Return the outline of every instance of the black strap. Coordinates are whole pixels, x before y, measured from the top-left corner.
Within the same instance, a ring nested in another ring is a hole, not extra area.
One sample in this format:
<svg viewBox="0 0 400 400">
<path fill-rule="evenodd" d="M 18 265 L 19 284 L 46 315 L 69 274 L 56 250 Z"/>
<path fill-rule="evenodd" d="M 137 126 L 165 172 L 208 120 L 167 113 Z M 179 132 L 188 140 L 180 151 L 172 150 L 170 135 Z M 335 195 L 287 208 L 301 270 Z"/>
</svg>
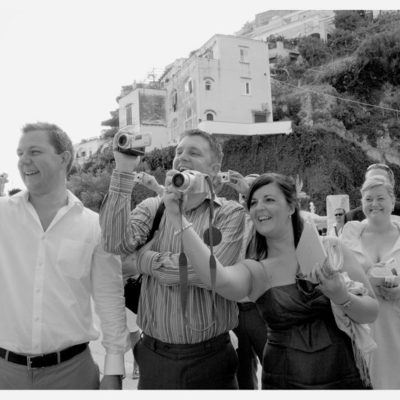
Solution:
<svg viewBox="0 0 400 400">
<path fill-rule="evenodd" d="M 147 243 L 152 240 L 153 237 L 155 232 L 157 231 L 160 224 L 161 219 L 163 215 L 165 209 L 165 205 L 163 201 L 162 201 L 158 207 L 153 222 L 153 224 L 146 242 Z"/>
</svg>

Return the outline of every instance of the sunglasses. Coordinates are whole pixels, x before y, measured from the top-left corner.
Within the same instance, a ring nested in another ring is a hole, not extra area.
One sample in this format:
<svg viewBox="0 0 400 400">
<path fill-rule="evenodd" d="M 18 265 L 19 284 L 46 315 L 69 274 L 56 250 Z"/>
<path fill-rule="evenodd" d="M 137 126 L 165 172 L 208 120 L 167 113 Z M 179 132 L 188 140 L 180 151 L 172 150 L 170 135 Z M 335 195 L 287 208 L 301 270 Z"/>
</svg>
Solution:
<svg viewBox="0 0 400 400">
<path fill-rule="evenodd" d="M 339 216 L 343 216 L 345 214 L 341 213 L 334 214 L 335 217 Z"/>
</svg>

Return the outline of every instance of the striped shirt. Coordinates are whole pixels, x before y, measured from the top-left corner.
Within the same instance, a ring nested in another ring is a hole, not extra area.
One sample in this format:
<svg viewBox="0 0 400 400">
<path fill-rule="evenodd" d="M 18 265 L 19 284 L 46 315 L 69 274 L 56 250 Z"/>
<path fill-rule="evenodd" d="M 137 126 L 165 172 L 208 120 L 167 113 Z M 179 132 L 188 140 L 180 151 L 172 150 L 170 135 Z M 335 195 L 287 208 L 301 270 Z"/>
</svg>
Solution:
<svg viewBox="0 0 400 400">
<path fill-rule="evenodd" d="M 181 250 L 180 236 L 176 235 L 171 224 L 166 224 L 166 217 L 164 212 L 158 231 L 155 235 L 150 249 L 140 256 L 137 267 L 143 275 L 137 322 L 145 334 L 167 343 L 197 343 L 207 340 L 232 329 L 238 325 L 238 312 L 236 303 L 215 294 L 216 320 L 212 320 L 212 294 L 208 287 L 202 283 L 190 265 L 188 266 L 189 282 L 186 313 L 189 323 L 185 326 L 180 301 L 179 269 L 178 258 Z M 114 171 L 111 178 L 110 189 L 103 203 L 100 215 L 104 247 L 108 251 L 118 254 L 129 254 L 145 243 L 152 226 L 155 213 L 161 201 L 160 197 L 147 198 L 130 212 L 130 198 L 134 183 L 132 174 Z M 216 198 L 215 203 L 213 224 L 222 232 L 222 242 L 214 248 L 215 257 L 224 265 L 231 265 L 245 257 L 243 241 L 247 241 L 245 225 L 246 212 L 239 203 L 221 198 Z M 201 237 L 209 224 L 209 213 L 208 204 L 210 200 L 206 199 L 201 205 L 185 214 L 188 221 L 192 223 L 194 229 Z"/>
</svg>

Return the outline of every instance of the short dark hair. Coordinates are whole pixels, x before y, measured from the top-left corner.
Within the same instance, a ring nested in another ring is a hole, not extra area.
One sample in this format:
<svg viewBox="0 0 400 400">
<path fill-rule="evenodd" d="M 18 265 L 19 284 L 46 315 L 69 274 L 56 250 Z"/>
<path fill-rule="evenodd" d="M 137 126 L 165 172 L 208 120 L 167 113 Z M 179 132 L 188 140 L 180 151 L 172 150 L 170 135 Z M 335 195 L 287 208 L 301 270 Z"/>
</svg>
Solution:
<svg viewBox="0 0 400 400">
<path fill-rule="evenodd" d="M 24 126 L 22 130 L 23 134 L 26 134 L 33 131 L 43 131 L 47 133 L 50 143 L 54 148 L 57 154 L 60 154 L 66 151 L 70 152 L 71 158 L 67 166 L 67 175 L 70 171 L 74 160 L 74 150 L 72 142 L 69 136 L 60 128 L 56 125 L 45 122 L 39 122 L 35 123 L 29 123 Z"/>
<path fill-rule="evenodd" d="M 273 183 L 275 183 L 284 196 L 287 202 L 295 210 L 291 217 L 294 236 L 294 243 L 296 248 L 299 242 L 304 226 L 304 221 L 300 213 L 300 209 L 295 180 L 288 176 L 276 173 L 264 173 L 254 181 L 251 186 L 247 198 L 247 208 L 250 209 L 251 201 L 255 191 L 264 186 Z M 255 233 L 255 246 L 256 258 L 259 260 L 267 257 L 268 253 L 267 243 L 264 237 L 257 232 Z"/>
<path fill-rule="evenodd" d="M 386 172 L 389 178 L 390 183 L 394 186 L 395 182 L 394 173 L 392 169 L 387 165 L 383 163 L 375 163 L 368 166 L 367 169 L 365 173 L 365 178 L 369 171 L 376 169 L 378 169 L 382 170 Z"/>
<path fill-rule="evenodd" d="M 208 142 L 215 159 L 218 163 L 222 163 L 223 153 L 222 148 L 221 146 L 215 138 L 214 136 L 213 136 L 209 133 L 199 129 L 191 129 L 183 132 L 180 136 L 180 140 L 181 140 L 185 137 L 190 136 L 199 136 L 203 138 Z"/>
</svg>

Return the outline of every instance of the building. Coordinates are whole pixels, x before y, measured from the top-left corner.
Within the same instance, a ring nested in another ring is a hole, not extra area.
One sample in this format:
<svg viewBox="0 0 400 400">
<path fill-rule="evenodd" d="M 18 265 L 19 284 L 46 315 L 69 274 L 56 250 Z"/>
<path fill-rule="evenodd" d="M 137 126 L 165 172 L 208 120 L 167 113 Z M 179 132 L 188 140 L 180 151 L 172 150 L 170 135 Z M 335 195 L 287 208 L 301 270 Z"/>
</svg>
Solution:
<svg viewBox="0 0 400 400">
<path fill-rule="evenodd" d="M 105 142 L 106 141 L 96 137 L 91 138 L 82 140 L 79 144 L 74 145 L 75 157 L 75 162 L 79 165 L 81 165 L 88 160 L 89 157 L 96 153 Z"/>
<path fill-rule="evenodd" d="M 119 106 L 119 128 L 128 128 L 127 130 L 136 136 L 151 134 L 151 145 L 146 147 L 146 151 L 150 151 L 156 148 L 161 148 L 169 145 L 169 137 L 167 129 L 166 116 L 166 92 L 162 84 L 158 82 L 140 83 L 135 83 L 132 85 L 123 87 L 120 95 L 117 99 Z"/>
<path fill-rule="evenodd" d="M 181 58 L 167 66 L 158 81 L 147 84 L 136 84 L 123 87 L 120 95 L 117 99 L 119 106 L 119 129 L 124 128 L 136 135 L 152 133 L 152 145 L 146 148 L 147 151 L 154 149 L 176 144 L 180 133 L 188 129 L 199 128 L 215 134 L 228 135 L 261 135 L 266 134 L 291 133 L 291 121 L 273 123 L 270 76 L 268 58 L 268 45 L 264 42 L 236 36 L 216 34 L 199 49 L 192 52 L 189 58 Z"/>
<path fill-rule="evenodd" d="M 245 25 L 236 35 L 253 39 L 266 41 L 269 36 L 282 36 L 287 39 L 297 38 L 303 36 L 315 36 L 327 41 L 330 32 L 334 29 L 334 10 L 270 10 L 256 15 L 253 22 Z"/>
<path fill-rule="evenodd" d="M 270 76 L 268 58 L 268 47 L 265 42 L 229 35 L 216 34 L 199 49 L 193 52 L 188 59 L 179 59 L 167 67 L 160 80 L 166 91 L 166 110 L 167 124 L 170 145 L 176 143 L 180 133 L 186 129 L 199 128 L 215 134 L 234 135 L 246 135 L 288 133 L 292 130 L 290 122 L 278 123 L 273 123 Z"/>
<path fill-rule="evenodd" d="M 284 40 L 277 40 L 272 42 L 268 42 L 269 56 L 269 61 L 271 68 L 279 58 L 288 58 L 292 61 L 296 61 L 300 54 L 296 46 Z"/>
</svg>

